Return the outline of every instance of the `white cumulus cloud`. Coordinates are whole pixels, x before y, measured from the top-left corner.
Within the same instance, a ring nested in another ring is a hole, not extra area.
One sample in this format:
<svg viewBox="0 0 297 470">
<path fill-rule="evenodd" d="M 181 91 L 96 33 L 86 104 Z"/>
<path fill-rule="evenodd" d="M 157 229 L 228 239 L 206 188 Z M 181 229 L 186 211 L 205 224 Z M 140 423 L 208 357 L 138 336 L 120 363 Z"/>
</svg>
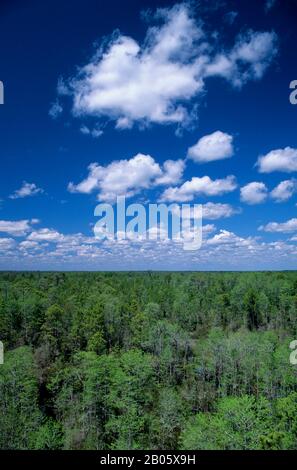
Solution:
<svg viewBox="0 0 297 470">
<path fill-rule="evenodd" d="M 101 166 L 97 163 L 93 163 L 88 167 L 89 173 L 86 179 L 77 184 L 69 183 L 68 188 L 69 192 L 76 192 L 88 194 L 97 190 L 99 200 L 112 201 L 118 196 L 124 195 L 130 197 L 138 193 L 142 190 L 151 188 L 160 185 L 177 184 L 180 180 L 182 176 L 184 168 L 184 162 L 181 160 L 174 161 L 170 160 L 165 161 L 162 167 L 149 155 L 145 155 L 140 153 L 128 160 L 126 159 L 115 161 L 106 166 Z"/>
<path fill-rule="evenodd" d="M 259 157 L 257 164 L 258 168 L 261 173 L 268 173 L 276 171 L 285 172 L 293 172 L 297 171 L 297 149 L 289 147 L 285 147 L 287 148 L 273 150 L 265 155 Z"/>
<path fill-rule="evenodd" d="M 55 242 L 62 241 L 63 239 L 63 235 L 62 235 L 58 232 L 52 229 L 44 228 L 37 231 L 35 231 L 31 232 L 29 236 L 28 235 L 27 240 L 37 242 Z"/>
<path fill-rule="evenodd" d="M 6 252 L 10 250 L 14 249 L 14 248 L 16 244 L 15 240 L 11 238 L 0 238 L 0 252 Z"/>
<path fill-rule="evenodd" d="M 16 190 L 13 194 L 9 195 L 10 199 L 15 199 L 27 197 L 36 195 L 40 193 L 43 193 L 43 189 L 36 187 L 38 186 L 34 183 L 29 183 L 25 181 L 24 181 L 20 189 Z"/>
<path fill-rule="evenodd" d="M 157 10 L 155 17 L 159 22 L 158 26 L 148 28 L 144 41 L 141 45 L 133 38 L 119 33 L 113 34 L 109 42 L 105 40 L 88 63 L 79 69 L 78 75 L 70 79 L 67 84 L 63 81 L 63 95 L 73 95 L 73 113 L 77 116 L 102 116 L 115 121 L 116 128 L 120 129 L 131 128 L 136 121 L 143 124 L 152 123 L 166 124 L 175 123 L 184 126 L 190 123 L 193 116 L 188 105 L 192 99 L 203 95 L 205 90 L 205 80 L 212 76 L 220 76 L 227 80 L 235 87 L 240 87 L 250 80 L 260 79 L 277 52 L 277 38 L 274 32 L 259 32 L 249 31 L 237 37 L 232 47 L 228 49 L 222 45 L 220 52 L 213 43 L 212 34 L 205 31 L 201 22 L 196 21 L 188 4 L 182 3 L 171 8 Z"/>
<path fill-rule="evenodd" d="M 188 149 L 188 157 L 189 157 L 196 162 L 201 162 L 199 163 L 207 162 L 224 159 L 228 158 L 232 156 L 234 152 L 233 147 L 233 137 L 230 135 L 221 131 L 216 131 L 211 134 L 206 135 L 199 139 L 197 143 L 193 146 Z"/>
<path fill-rule="evenodd" d="M 162 175 L 156 178 L 155 183 L 155 185 L 166 185 L 175 184 L 180 181 L 182 175 L 185 167 L 185 164 L 183 160 L 178 160 L 176 161 L 172 160 L 168 160 L 164 162 L 163 167 Z"/>
<path fill-rule="evenodd" d="M 217 219 L 230 217 L 238 212 L 229 204 L 207 202 L 209 203 L 204 204 L 203 207 L 203 218 L 211 220 L 215 220 Z"/>
<path fill-rule="evenodd" d="M 260 230 L 267 232 L 272 232 L 287 233 L 297 231 L 297 218 L 293 218 L 283 223 L 273 222 L 271 222 L 263 226 L 263 225 L 259 227 L 259 231 Z"/>
<path fill-rule="evenodd" d="M 6 233 L 11 235 L 14 236 L 23 236 L 31 230 L 31 225 L 40 222 L 36 219 L 29 220 L 25 219 L 26 220 L 9 221 L 11 220 L 0 220 L 0 232 Z"/>
<path fill-rule="evenodd" d="M 277 202 L 282 202 L 286 201 L 291 198 L 296 191 L 297 187 L 297 183 L 296 180 L 292 179 L 290 180 L 285 180 L 281 182 L 272 190 L 270 194 L 271 198 L 275 200 Z"/>
<path fill-rule="evenodd" d="M 209 245 L 219 245 L 230 244 L 240 246 L 247 246 L 251 243 L 251 239 L 245 239 L 236 235 L 236 234 L 227 230 L 221 229 L 219 233 L 215 235 L 207 241 L 208 246 Z"/>
<path fill-rule="evenodd" d="M 241 201 L 250 205 L 259 204 L 263 202 L 267 199 L 268 195 L 268 190 L 266 186 L 263 182 L 251 182 L 240 189 L 240 193 Z"/>
<path fill-rule="evenodd" d="M 184 202 L 191 201 L 197 196 L 215 196 L 230 192 L 236 189 L 237 185 L 235 177 L 231 175 L 225 178 L 221 179 L 212 180 L 209 176 L 197 177 L 193 177 L 191 180 L 184 183 L 179 187 L 170 187 L 165 190 L 161 196 L 161 201 L 165 201 Z"/>
</svg>

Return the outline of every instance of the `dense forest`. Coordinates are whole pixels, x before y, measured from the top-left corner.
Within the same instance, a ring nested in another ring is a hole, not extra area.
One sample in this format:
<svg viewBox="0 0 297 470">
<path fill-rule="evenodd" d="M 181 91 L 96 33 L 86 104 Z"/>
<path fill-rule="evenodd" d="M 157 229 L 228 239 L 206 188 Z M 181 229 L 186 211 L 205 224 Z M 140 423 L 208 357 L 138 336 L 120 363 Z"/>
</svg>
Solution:
<svg viewBox="0 0 297 470">
<path fill-rule="evenodd" d="M 230 449 L 297 449 L 297 366 L 291 365 L 289 343 L 297 337 L 297 272 L 228 273 L 0 273 L 0 340 L 5 344 L 4 364 L 0 366 L 0 449 Z"/>
</svg>

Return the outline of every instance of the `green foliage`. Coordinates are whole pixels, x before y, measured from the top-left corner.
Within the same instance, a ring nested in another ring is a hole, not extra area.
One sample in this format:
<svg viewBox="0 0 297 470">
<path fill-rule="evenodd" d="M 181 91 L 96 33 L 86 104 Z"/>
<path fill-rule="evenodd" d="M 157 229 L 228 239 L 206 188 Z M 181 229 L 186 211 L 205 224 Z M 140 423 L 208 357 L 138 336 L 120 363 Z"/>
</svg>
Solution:
<svg viewBox="0 0 297 470">
<path fill-rule="evenodd" d="M 146 354 L 141 351 L 133 349 L 122 354 L 115 362 L 110 372 L 110 384 L 107 402 L 110 410 L 110 414 L 106 425 L 106 429 L 113 449 L 127 450 L 141 448 L 149 444 L 145 442 L 145 431 L 148 427 L 149 413 L 153 403 L 152 387 L 153 383 L 153 370 L 152 357 L 148 354 Z"/>
<path fill-rule="evenodd" d="M 167 387 L 161 389 L 159 395 L 158 404 L 156 408 L 156 414 L 154 424 L 154 430 L 156 434 L 156 444 L 162 449 L 172 450 L 177 449 L 179 436 L 185 421 L 185 416 L 188 411 L 184 404 L 182 398 L 176 389 Z"/>
<path fill-rule="evenodd" d="M 55 450 L 60 449 L 63 441 L 63 435 L 61 425 L 52 419 L 48 419 L 43 425 L 42 424 L 34 436 L 33 447 L 36 450 Z"/>
<path fill-rule="evenodd" d="M 90 351 L 96 352 L 98 354 L 102 354 L 105 352 L 106 348 L 106 342 L 103 335 L 102 331 L 98 331 L 92 335 L 88 340 L 87 349 Z"/>
<path fill-rule="evenodd" d="M 7 449 L 282 449 L 297 449 L 297 368 L 289 363 L 289 342 L 297 338 L 297 272 L 231 273 L 0 273 L 0 338 L 5 347 L 5 364 L 0 366 L 0 448 Z"/>
<path fill-rule="evenodd" d="M 230 450 L 237 450 L 260 449 L 264 438 L 270 430 L 273 423 L 271 406 L 268 400 L 262 397 L 258 400 L 253 396 L 244 396 L 240 397 L 227 397 L 218 401 L 217 409 L 216 413 L 208 414 L 199 413 L 194 420 L 189 423 L 182 435 L 181 447 L 187 449 L 195 449 L 200 450 L 204 449 L 215 450 L 219 449 Z"/>
<path fill-rule="evenodd" d="M 36 369 L 34 363 L 32 351 L 29 347 L 21 347 L 5 354 L 5 364 L 0 366 L 0 449 L 21 449 L 32 448 L 34 440 L 34 436 L 42 422 L 42 416 L 39 410 L 38 403 L 38 386 Z"/>
</svg>

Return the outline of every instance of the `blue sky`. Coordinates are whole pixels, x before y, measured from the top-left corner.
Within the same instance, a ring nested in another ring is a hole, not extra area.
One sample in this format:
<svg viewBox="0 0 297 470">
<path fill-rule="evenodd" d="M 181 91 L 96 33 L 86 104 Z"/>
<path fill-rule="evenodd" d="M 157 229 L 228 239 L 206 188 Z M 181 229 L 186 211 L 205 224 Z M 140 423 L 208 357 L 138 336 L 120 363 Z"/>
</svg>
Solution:
<svg viewBox="0 0 297 470">
<path fill-rule="evenodd" d="M 4 83 L 5 103 L 0 106 L 1 201 L 0 208 L 0 269 L 59 269 L 63 270 L 174 269 L 203 270 L 295 269 L 297 253 L 296 183 L 297 159 L 297 107 L 289 102 L 289 83 L 296 78 L 297 5 L 293 0 L 271 1 L 223 1 L 211 2 L 133 1 L 103 1 L 65 2 L 15 1 L 1 1 L 0 12 L 0 37 L 1 45 L 0 80 Z M 195 252 L 184 252 L 181 246 L 173 241 L 137 242 L 130 240 L 95 240 L 93 230 L 96 220 L 94 210 L 98 202 L 113 202 L 117 195 L 125 195 L 128 202 L 203 203 L 203 247 Z"/>
</svg>

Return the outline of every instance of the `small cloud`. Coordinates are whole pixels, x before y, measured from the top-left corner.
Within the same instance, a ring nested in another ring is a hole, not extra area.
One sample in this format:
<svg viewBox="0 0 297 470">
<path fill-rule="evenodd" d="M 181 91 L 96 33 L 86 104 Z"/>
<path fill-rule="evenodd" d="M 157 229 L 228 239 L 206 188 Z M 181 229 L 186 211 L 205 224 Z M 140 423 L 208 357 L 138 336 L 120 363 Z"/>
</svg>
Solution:
<svg viewBox="0 0 297 470">
<path fill-rule="evenodd" d="M 97 163 L 92 163 L 88 168 L 89 174 L 84 180 L 77 184 L 69 183 L 68 190 L 73 193 L 82 193 L 89 194 L 94 191 L 98 190 L 98 200 L 113 201 L 117 196 L 124 195 L 130 198 L 144 189 L 149 189 L 157 186 L 171 184 L 177 184 L 180 180 L 182 176 L 184 168 L 184 162 L 181 160 L 174 161 L 170 160 L 165 161 L 161 167 L 152 156 L 139 153 L 128 160 L 126 159 L 115 161 L 106 166 L 102 166 Z"/>
<path fill-rule="evenodd" d="M 39 246 L 38 242 L 31 241 L 25 240 L 19 244 L 20 249 L 23 250 L 35 250 L 39 248 Z"/>
<path fill-rule="evenodd" d="M 85 135 L 89 135 L 95 138 L 97 138 L 103 135 L 103 130 L 98 127 L 91 129 L 85 125 L 84 125 L 80 127 L 80 132 Z"/>
<path fill-rule="evenodd" d="M 185 162 L 182 160 L 168 160 L 164 162 L 162 174 L 158 177 L 156 179 L 154 183 L 154 185 L 166 185 L 175 184 L 179 182 L 183 174 L 183 173 L 185 166 Z"/>
<path fill-rule="evenodd" d="M 53 102 L 50 107 L 49 112 L 49 116 L 53 119 L 57 119 L 62 112 L 63 112 L 63 108 L 60 104 L 58 100 L 54 102 Z"/>
<path fill-rule="evenodd" d="M 219 233 L 215 235 L 207 241 L 208 246 L 209 245 L 235 245 L 239 246 L 241 245 L 245 246 L 249 243 L 245 239 L 238 236 L 232 232 L 231 232 L 227 230 L 221 229 Z"/>
<path fill-rule="evenodd" d="M 295 179 L 290 179 L 292 180 L 286 180 L 281 182 L 271 191 L 270 196 L 273 199 L 277 202 L 284 202 L 291 198 L 296 191 L 297 187 L 297 183 Z"/>
<path fill-rule="evenodd" d="M 16 242 L 14 239 L 10 238 L 0 238 L 0 252 L 6 252 L 15 248 Z"/>
<path fill-rule="evenodd" d="M 39 222 L 37 219 L 32 219 L 30 220 L 27 219 L 23 220 L 12 221 L 6 220 L 0 220 L 0 232 L 7 233 L 14 236 L 24 236 L 28 232 L 31 230 L 31 225 L 35 224 Z"/>
<path fill-rule="evenodd" d="M 80 132 L 85 135 L 89 135 L 90 133 L 90 131 L 88 127 L 84 125 L 82 127 L 81 125 Z"/>
<path fill-rule="evenodd" d="M 63 240 L 64 236 L 58 232 L 54 230 L 46 228 L 44 228 L 37 231 L 33 231 L 28 237 L 27 240 L 37 242 L 45 242 L 43 241 L 50 242 L 58 242 Z"/>
<path fill-rule="evenodd" d="M 252 182 L 241 188 L 240 193 L 241 201 L 250 205 L 258 204 L 262 203 L 267 199 L 268 195 L 268 190 L 265 184 L 261 182 Z"/>
<path fill-rule="evenodd" d="M 194 161 L 199 163 L 208 162 L 229 158 L 234 154 L 233 145 L 233 137 L 226 133 L 220 131 L 216 131 L 211 134 L 206 135 L 199 139 L 197 143 L 193 146 L 188 149 L 188 157 Z"/>
<path fill-rule="evenodd" d="M 235 214 L 239 212 L 239 211 L 234 209 L 230 204 L 216 203 L 209 202 L 203 205 L 203 218 L 211 220 L 215 220 L 217 219 L 230 217 Z"/>
<path fill-rule="evenodd" d="M 11 199 L 15 199 L 33 196 L 44 192 L 44 190 L 40 188 L 37 187 L 36 184 L 32 183 L 27 183 L 29 182 L 24 181 L 21 188 L 17 190 L 12 194 L 8 197 Z"/>
<path fill-rule="evenodd" d="M 122 117 L 118 119 L 116 123 L 116 129 L 131 129 L 133 126 L 133 121 L 130 119 L 126 117 Z"/>
<path fill-rule="evenodd" d="M 57 85 L 57 92 L 59 96 L 66 96 L 71 94 L 71 93 L 68 86 L 67 85 L 64 80 L 63 77 L 59 77 Z"/>
<path fill-rule="evenodd" d="M 267 232 L 286 233 L 297 231 L 297 218 L 293 218 L 283 223 L 272 222 L 268 223 L 269 224 L 263 226 L 263 225 L 258 228 L 258 230 Z"/>
<path fill-rule="evenodd" d="M 261 155 L 258 159 L 257 164 L 260 173 L 270 173 L 276 171 L 284 172 L 288 172 L 288 173 L 297 171 L 297 149 L 289 147 L 285 147 L 287 148 L 273 150 L 265 155 Z"/>
<path fill-rule="evenodd" d="M 190 180 L 185 182 L 179 187 L 170 187 L 165 190 L 160 199 L 161 201 L 182 202 L 192 201 L 196 196 L 216 196 L 221 195 L 225 193 L 231 192 L 235 190 L 237 186 L 236 180 L 233 175 L 230 175 L 225 178 L 213 180 L 208 176 L 198 177 L 194 177 Z"/>
</svg>

